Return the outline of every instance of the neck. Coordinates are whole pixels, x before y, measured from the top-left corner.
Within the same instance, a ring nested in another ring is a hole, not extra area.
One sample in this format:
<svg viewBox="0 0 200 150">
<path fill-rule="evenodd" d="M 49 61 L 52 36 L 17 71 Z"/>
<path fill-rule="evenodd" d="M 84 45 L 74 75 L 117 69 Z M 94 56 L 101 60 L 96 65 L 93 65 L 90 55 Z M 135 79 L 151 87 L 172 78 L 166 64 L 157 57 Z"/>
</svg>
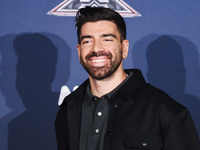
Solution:
<svg viewBox="0 0 200 150">
<path fill-rule="evenodd" d="M 94 79 L 90 76 L 89 77 L 91 89 L 91 93 L 96 96 L 99 97 L 101 97 L 106 94 L 112 91 L 113 90 L 125 80 L 127 76 L 123 69 L 119 69 L 119 67 L 117 71 L 116 71 L 110 76 L 102 80 L 98 80 Z"/>
</svg>

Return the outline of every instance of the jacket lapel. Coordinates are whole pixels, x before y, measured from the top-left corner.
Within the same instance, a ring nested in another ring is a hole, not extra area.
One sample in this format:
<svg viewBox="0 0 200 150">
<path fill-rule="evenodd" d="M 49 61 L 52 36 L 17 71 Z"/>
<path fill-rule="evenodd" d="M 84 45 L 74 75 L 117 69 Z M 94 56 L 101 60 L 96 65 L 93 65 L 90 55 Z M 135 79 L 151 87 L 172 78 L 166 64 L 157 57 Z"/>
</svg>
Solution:
<svg viewBox="0 0 200 150">
<path fill-rule="evenodd" d="M 70 94 L 65 100 L 67 104 L 67 116 L 68 120 L 69 134 L 70 150 L 77 150 L 79 149 L 79 145 L 80 131 L 81 127 L 82 103 L 83 100 L 86 87 L 88 84 L 89 83 L 87 79 L 76 91 L 75 91 Z"/>
</svg>

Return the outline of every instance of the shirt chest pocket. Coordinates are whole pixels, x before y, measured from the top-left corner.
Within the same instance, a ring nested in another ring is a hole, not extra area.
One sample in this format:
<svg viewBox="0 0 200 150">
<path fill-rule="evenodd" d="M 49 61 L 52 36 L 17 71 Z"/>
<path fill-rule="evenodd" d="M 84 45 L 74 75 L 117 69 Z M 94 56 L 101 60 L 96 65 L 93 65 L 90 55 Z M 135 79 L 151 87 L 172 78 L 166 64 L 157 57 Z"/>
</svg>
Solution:
<svg viewBox="0 0 200 150">
<path fill-rule="evenodd" d="M 161 150 L 163 146 L 161 137 L 159 135 L 155 134 L 138 133 L 127 133 L 124 138 L 123 142 L 124 146 L 127 150 Z"/>
</svg>

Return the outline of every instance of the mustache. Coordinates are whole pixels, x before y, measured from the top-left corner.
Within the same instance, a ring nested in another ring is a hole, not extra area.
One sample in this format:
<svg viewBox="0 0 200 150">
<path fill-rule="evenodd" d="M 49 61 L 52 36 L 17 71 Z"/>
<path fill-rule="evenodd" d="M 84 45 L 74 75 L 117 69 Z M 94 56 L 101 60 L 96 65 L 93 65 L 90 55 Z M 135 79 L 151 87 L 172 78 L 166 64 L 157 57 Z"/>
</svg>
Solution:
<svg viewBox="0 0 200 150">
<path fill-rule="evenodd" d="M 112 54 L 109 52 L 105 52 L 103 51 L 95 52 L 94 51 L 92 52 L 87 55 L 86 55 L 85 59 L 88 60 L 93 57 L 97 57 L 104 56 L 111 58 L 112 58 Z"/>
</svg>

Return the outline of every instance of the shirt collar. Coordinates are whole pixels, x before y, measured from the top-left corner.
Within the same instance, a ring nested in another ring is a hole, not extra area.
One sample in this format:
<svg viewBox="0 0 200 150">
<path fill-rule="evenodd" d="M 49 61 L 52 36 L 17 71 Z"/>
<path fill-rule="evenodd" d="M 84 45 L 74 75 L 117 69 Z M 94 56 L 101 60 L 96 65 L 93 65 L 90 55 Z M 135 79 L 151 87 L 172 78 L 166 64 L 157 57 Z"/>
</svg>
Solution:
<svg viewBox="0 0 200 150">
<path fill-rule="evenodd" d="M 110 92 L 104 95 L 100 98 L 99 98 L 91 93 L 91 89 L 89 84 L 87 85 L 86 90 L 85 96 L 84 98 L 84 102 L 87 106 L 91 104 L 94 99 L 98 99 L 105 98 L 110 99 L 113 94 L 117 92 L 120 88 L 121 87 L 130 79 L 133 74 L 133 72 L 126 72 L 127 76 L 127 78 L 119 85 L 113 90 Z"/>
</svg>

